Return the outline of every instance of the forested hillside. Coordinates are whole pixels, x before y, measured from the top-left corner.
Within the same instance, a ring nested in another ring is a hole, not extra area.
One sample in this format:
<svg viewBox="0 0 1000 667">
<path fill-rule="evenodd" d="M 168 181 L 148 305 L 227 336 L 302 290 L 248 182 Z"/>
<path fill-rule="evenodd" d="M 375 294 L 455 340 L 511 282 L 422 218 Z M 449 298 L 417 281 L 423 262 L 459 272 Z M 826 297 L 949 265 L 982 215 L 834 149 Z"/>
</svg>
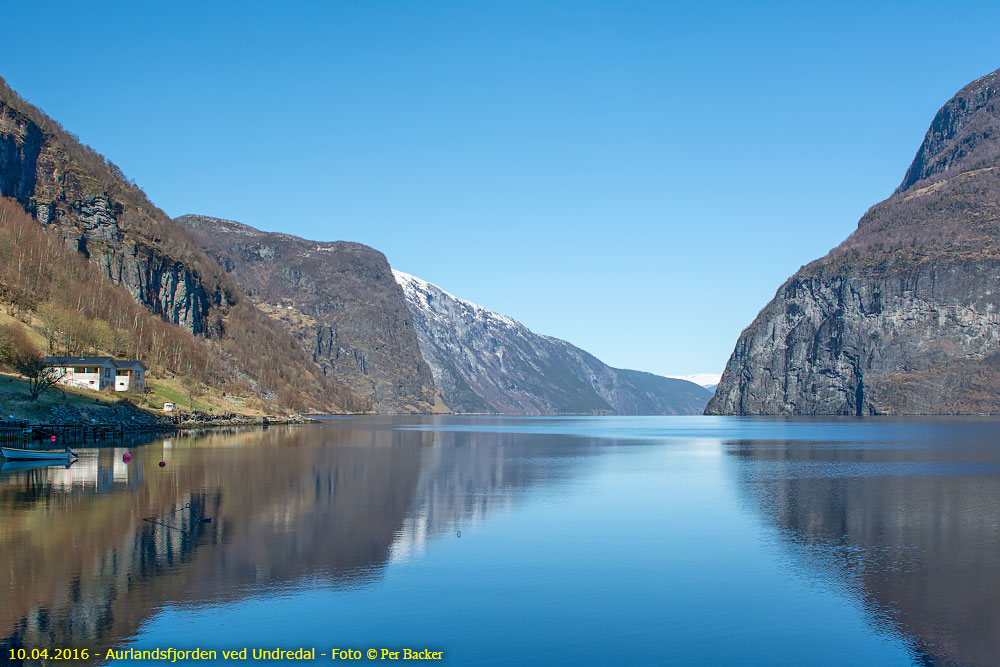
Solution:
<svg viewBox="0 0 1000 667">
<path fill-rule="evenodd" d="M 138 187 L 127 181 L 122 171 L 71 135 L 35 107 L 25 102 L 0 79 L 0 195 L 11 198 L 4 205 L 6 230 L 32 242 L 5 249 L 4 268 L 8 282 L 3 297 L 15 312 L 31 312 L 51 322 L 58 345 L 129 349 L 152 361 L 154 373 L 161 369 L 194 377 L 213 386 L 225 385 L 292 408 L 338 411 L 370 411 L 370 403 L 324 375 L 293 338 L 261 312 L 204 252 L 188 233 L 152 204 Z M 15 212 L 17 207 L 38 221 L 31 227 Z M 35 275 L 19 275 L 24 267 L 34 267 Z M 92 346 L 91 333 L 106 342 Z M 126 307 L 124 295 L 141 308 Z M 81 327 L 81 317 L 91 322 Z"/>
<path fill-rule="evenodd" d="M 257 396 L 277 409 L 322 409 L 331 404 L 308 396 L 294 387 L 295 374 L 308 372 L 303 362 L 292 359 L 279 347 L 280 337 L 267 335 L 252 341 L 244 336 L 238 319 L 224 320 L 224 325 L 234 331 L 223 340 L 198 337 L 177 325 L 165 321 L 137 303 L 124 288 L 111 282 L 79 253 L 65 247 L 58 238 L 45 232 L 14 200 L 0 198 L 0 305 L 9 315 L 29 325 L 45 339 L 43 353 L 66 355 L 107 354 L 121 358 L 141 358 L 149 364 L 153 376 L 175 375 L 211 387 L 222 388 L 231 396 Z M 335 406 L 345 410 L 359 410 L 368 407 L 352 396 L 339 395 Z M 231 348 L 250 345 L 261 352 L 241 359 L 234 357 Z M 284 357 L 284 364 L 273 364 L 274 357 Z"/>
</svg>

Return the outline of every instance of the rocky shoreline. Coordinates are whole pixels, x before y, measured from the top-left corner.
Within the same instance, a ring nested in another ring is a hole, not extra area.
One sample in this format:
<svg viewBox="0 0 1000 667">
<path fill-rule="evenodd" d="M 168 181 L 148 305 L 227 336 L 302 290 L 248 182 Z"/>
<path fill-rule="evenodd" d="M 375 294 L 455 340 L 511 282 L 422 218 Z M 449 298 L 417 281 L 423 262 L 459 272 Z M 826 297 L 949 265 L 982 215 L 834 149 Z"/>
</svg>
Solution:
<svg viewBox="0 0 1000 667">
<path fill-rule="evenodd" d="M 126 401 L 122 401 L 113 405 L 90 408 L 57 405 L 52 407 L 45 424 L 84 428 L 96 425 L 112 426 L 127 432 L 132 431 L 174 430 L 231 426 L 253 426 L 288 425 L 310 423 L 317 420 L 299 415 L 259 416 L 229 413 L 180 412 L 171 415 L 154 413 Z"/>
</svg>

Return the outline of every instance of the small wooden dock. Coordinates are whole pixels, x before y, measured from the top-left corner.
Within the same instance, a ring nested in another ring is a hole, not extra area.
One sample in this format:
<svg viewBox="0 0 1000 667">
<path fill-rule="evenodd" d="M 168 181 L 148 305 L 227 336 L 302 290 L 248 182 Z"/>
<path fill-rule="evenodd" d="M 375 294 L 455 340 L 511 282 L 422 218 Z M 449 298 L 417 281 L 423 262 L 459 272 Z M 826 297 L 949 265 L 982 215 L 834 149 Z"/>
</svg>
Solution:
<svg viewBox="0 0 1000 667">
<path fill-rule="evenodd" d="M 32 431 L 30 424 L 27 420 L 20 420 L 6 419 L 0 421 L 0 445 L 9 445 L 17 447 L 21 446 L 30 440 Z"/>
<path fill-rule="evenodd" d="M 31 437 L 36 440 L 50 440 L 54 435 L 57 442 L 81 442 L 105 440 L 117 440 L 143 433 L 152 433 L 173 430 L 171 427 L 162 425 L 144 426 L 117 424 L 37 424 L 32 426 Z"/>
</svg>

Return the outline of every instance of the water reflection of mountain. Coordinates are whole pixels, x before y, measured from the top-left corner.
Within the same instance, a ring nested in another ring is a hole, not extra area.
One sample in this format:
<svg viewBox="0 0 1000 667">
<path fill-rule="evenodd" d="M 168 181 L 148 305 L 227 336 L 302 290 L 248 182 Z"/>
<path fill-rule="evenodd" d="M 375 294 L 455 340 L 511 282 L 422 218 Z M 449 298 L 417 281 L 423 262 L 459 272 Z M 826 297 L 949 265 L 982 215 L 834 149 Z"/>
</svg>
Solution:
<svg viewBox="0 0 1000 667">
<path fill-rule="evenodd" d="M 566 437 L 493 432 L 442 431 L 434 433 L 435 447 L 423 450 L 415 500 L 393 545 L 393 559 L 402 560 L 421 554 L 430 540 L 442 534 L 453 534 L 499 512 L 510 510 L 519 492 L 543 481 L 547 484 L 557 483 L 562 475 L 569 475 L 572 467 L 550 466 L 545 463 L 565 457 L 594 455 L 601 441 L 606 446 L 612 442 L 570 437 L 573 446 L 568 449 Z"/>
<path fill-rule="evenodd" d="M 802 558 L 795 561 L 814 574 L 819 567 L 824 577 L 833 576 L 864 606 L 873 624 L 904 634 L 927 664 L 1000 665 L 1000 658 L 1000 550 L 1000 455 L 990 438 L 920 443 L 919 447 L 889 445 L 865 447 L 782 441 L 739 441 L 728 443 L 727 450 L 738 462 L 739 485 L 750 503 L 783 532 L 788 546 Z"/>
<path fill-rule="evenodd" d="M 278 584 L 306 576 L 321 577 L 333 585 L 356 586 L 374 578 L 386 562 L 393 537 L 411 503 L 417 479 L 420 448 L 431 443 L 431 435 L 413 432 L 300 429 L 175 441 L 172 450 L 156 445 L 132 450 L 133 460 L 126 468 L 120 461 L 120 452 L 106 449 L 68 469 L 33 470 L 0 477 L 0 558 L 9 577 L 0 614 L 5 647 L 78 646 L 111 645 L 129 637 L 154 607 L 166 601 L 236 597 L 246 588 Z M 193 508 L 149 522 L 141 519 L 187 504 Z M 214 517 L 210 524 L 198 521 L 202 515 Z M 162 456 L 169 467 L 157 467 Z"/>
<path fill-rule="evenodd" d="M 565 455 L 557 442 L 532 446 L 530 458 L 519 444 L 524 437 L 491 433 L 437 433 L 381 427 L 339 425 L 319 428 L 281 429 L 183 439 L 131 449 L 132 462 L 125 466 L 117 449 L 92 450 L 73 466 L 0 473 L 0 558 L 7 576 L 1 579 L 0 632 L 4 650 L 19 647 L 107 647 L 127 641 L 156 607 L 173 602 L 236 599 L 245 594 L 304 580 L 319 585 L 351 588 L 377 581 L 390 558 L 405 558 L 434 537 L 510 505 L 518 491 L 554 474 L 536 459 Z M 188 504 L 192 507 L 150 522 L 142 520 Z"/>
</svg>

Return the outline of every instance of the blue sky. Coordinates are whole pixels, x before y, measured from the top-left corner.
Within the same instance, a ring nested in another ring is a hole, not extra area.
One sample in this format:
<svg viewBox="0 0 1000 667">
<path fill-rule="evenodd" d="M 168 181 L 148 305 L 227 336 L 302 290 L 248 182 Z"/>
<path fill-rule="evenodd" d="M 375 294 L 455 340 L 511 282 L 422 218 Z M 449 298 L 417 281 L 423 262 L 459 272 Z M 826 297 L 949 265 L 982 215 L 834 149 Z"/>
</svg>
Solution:
<svg viewBox="0 0 1000 667">
<path fill-rule="evenodd" d="M 613 365 L 669 374 L 721 371 L 739 334 L 788 276 L 847 237 L 864 211 L 897 187 L 936 110 L 964 84 L 1000 66 L 992 27 L 1000 20 L 1000 5 L 983 3 L 811 3 L 519 2 L 358 1 L 353 2 L 217 3 L 21 3 L 5 8 L 4 59 L 0 72 L 17 91 L 120 166 L 169 214 L 203 213 L 315 239 L 359 241 L 381 249 L 394 267 L 436 283 L 448 291 L 519 319 L 535 331 L 567 339 Z"/>
</svg>

